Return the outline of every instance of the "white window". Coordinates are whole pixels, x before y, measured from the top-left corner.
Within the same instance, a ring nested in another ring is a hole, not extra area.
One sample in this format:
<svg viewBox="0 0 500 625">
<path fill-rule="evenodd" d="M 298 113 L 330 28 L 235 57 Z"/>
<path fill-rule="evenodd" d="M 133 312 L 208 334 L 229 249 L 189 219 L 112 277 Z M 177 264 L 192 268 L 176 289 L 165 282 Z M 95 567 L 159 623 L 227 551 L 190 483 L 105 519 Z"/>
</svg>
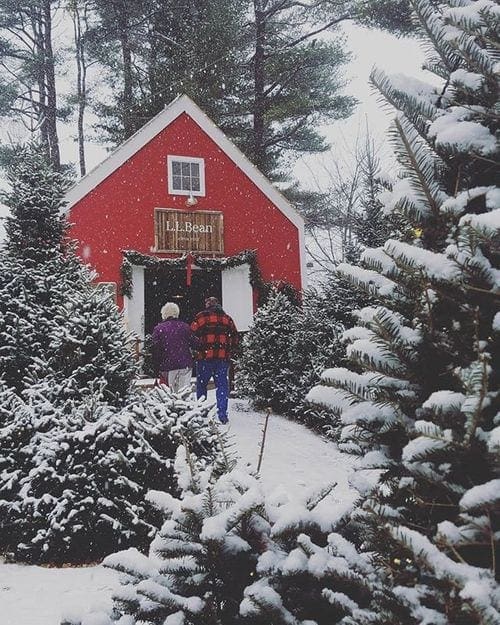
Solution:
<svg viewBox="0 0 500 625">
<path fill-rule="evenodd" d="M 167 157 L 168 173 L 168 193 L 174 195 L 180 195 L 205 196 L 205 183 L 204 158 L 177 156 L 170 155 Z"/>
</svg>

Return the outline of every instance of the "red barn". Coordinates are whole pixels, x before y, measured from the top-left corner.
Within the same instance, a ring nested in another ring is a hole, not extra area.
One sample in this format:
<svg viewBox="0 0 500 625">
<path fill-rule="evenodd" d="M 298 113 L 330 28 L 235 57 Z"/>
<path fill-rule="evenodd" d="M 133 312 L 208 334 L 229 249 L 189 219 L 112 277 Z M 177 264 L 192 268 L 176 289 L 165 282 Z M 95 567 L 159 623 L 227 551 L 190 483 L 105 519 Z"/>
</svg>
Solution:
<svg viewBox="0 0 500 625">
<path fill-rule="evenodd" d="M 97 271 L 98 281 L 112 288 L 124 310 L 129 328 L 142 337 L 158 322 L 160 306 L 167 301 L 178 301 L 182 317 L 188 321 L 203 306 L 203 298 L 208 294 L 218 295 L 226 311 L 233 316 L 239 330 L 246 330 L 251 322 L 258 287 L 265 281 L 285 281 L 299 289 L 303 288 L 305 272 L 304 229 L 303 219 L 276 189 L 194 103 L 185 95 L 175 100 L 73 187 L 66 196 L 71 238 L 77 239 L 79 254 Z"/>
</svg>

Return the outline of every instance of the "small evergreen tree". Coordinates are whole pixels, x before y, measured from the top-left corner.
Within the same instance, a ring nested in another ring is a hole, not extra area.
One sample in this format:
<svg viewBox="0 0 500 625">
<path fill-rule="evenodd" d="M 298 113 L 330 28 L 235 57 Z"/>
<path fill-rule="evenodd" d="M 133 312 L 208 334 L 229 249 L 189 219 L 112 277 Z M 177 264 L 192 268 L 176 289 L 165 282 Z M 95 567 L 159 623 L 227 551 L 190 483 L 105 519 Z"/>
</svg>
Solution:
<svg viewBox="0 0 500 625">
<path fill-rule="evenodd" d="M 132 383 L 137 376 L 137 366 L 132 356 L 130 335 L 126 330 L 122 315 L 107 293 L 95 287 L 90 281 L 77 292 L 70 292 L 64 305 L 57 310 L 53 320 L 54 325 L 48 350 L 47 367 L 49 376 L 58 384 L 64 383 L 64 398 L 84 396 L 91 391 L 97 380 L 102 387 L 103 397 L 107 402 L 118 405 L 127 397 Z"/>
<path fill-rule="evenodd" d="M 381 165 L 373 139 L 368 132 L 365 140 L 364 147 L 357 156 L 359 158 L 361 189 L 358 212 L 354 220 L 353 229 L 358 246 L 371 248 L 383 245 L 388 238 L 402 238 L 408 226 L 404 217 L 384 213 L 384 205 L 380 197 L 391 185 L 382 178 Z M 354 263 L 354 259 L 346 258 L 347 262 Z"/>
<path fill-rule="evenodd" d="M 55 171 L 46 159 L 46 151 L 40 146 L 33 144 L 20 149 L 7 170 L 7 180 L 11 188 L 10 192 L 3 194 L 2 199 L 9 209 L 11 214 L 5 218 L 5 228 L 7 235 L 6 248 L 9 254 L 15 257 L 35 264 L 57 256 L 62 250 L 64 244 L 63 237 L 66 227 L 61 211 L 65 192 L 69 181 L 60 173 Z"/>
<path fill-rule="evenodd" d="M 278 625 L 306 623 L 329 625 L 358 613 L 369 623 L 378 623 L 369 607 L 374 571 L 368 556 L 360 556 L 352 544 L 333 530 L 335 526 L 344 527 L 350 512 L 345 504 L 338 510 L 337 492 L 328 487 L 301 500 L 290 499 L 286 496 L 265 495 L 257 479 L 225 456 L 217 463 L 220 470 L 208 469 L 199 471 L 197 458 L 182 447 L 177 452 L 176 468 L 181 494 L 180 500 L 154 490 L 147 497 L 163 511 L 167 519 L 152 543 L 149 558 L 132 549 L 108 556 L 103 564 L 122 574 L 122 587 L 116 592 L 112 614 L 92 613 L 87 619 L 107 625 L 118 623 L 153 625 Z M 65 621 L 63 625 L 83 625 L 88 620 L 78 618 Z"/>
<path fill-rule="evenodd" d="M 200 472 L 197 460 L 186 448 L 180 447 L 177 454 L 176 467 L 182 498 L 178 500 L 156 491 L 150 493 L 148 497 L 163 509 L 166 520 L 161 530 L 152 543 L 149 558 L 132 549 L 109 556 L 103 564 L 127 575 L 125 584 L 115 595 L 114 619 L 124 618 L 131 625 L 142 623 L 150 625 L 182 623 L 186 625 L 235 625 L 240 622 L 238 611 L 244 588 L 252 581 L 259 552 L 268 535 L 268 524 L 261 515 L 263 507 L 263 495 L 255 477 L 231 464 L 223 463 L 223 475 L 218 475 L 210 468 Z"/>
<path fill-rule="evenodd" d="M 305 394 L 319 379 L 320 374 L 326 365 L 340 364 L 343 358 L 343 347 L 341 339 L 344 326 L 327 312 L 338 305 L 338 300 L 334 305 L 329 293 L 311 290 L 303 294 L 303 303 L 294 303 L 286 293 L 275 289 L 271 293 L 267 302 L 257 310 L 252 327 L 244 339 L 237 372 L 237 389 L 243 395 L 249 397 L 254 406 L 261 408 L 269 406 L 275 411 L 295 418 L 323 432 L 330 433 L 336 428 L 328 411 L 311 406 L 304 399 Z"/>
<path fill-rule="evenodd" d="M 2 341 L 0 352 L 0 376 L 19 393 L 43 370 L 46 376 L 51 369 L 55 381 L 67 380 L 68 388 L 64 391 L 60 383 L 56 385 L 65 397 L 86 393 L 86 385 L 99 377 L 104 384 L 103 395 L 107 401 L 118 403 L 124 400 L 136 375 L 136 368 L 131 355 L 130 341 L 114 303 L 94 293 L 93 276 L 82 264 L 64 238 L 65 224 L 61 212 L 66 181 L 60 174 L 54 172 L 36 145 L 21 150 L 8 171 L 11 190 L 3 196 L 11 211 L 6 223 L 7 238 L 0 252 L 0 334 Z"/>
<path fill-rule="evenodd" d="M 372 79 L 387 101 L 398 109 L 392 135 L 404 174 L 384 197 L 385 209 L 401 213 L 413 224 L 417 237 L 411 242 L 388 240 L 382 248 L 364 250 L 364 268 L 342 265 L 341 274 L 378 297 L 380 304 L 358 312 L 358 326 L 347 331 L 348 353 L 358 372 L 333 368 L 323 375 L 323 384 L 309 395 L 336 410 L 344 426 L 341 442 L 349 449 L 363 456 L 362 467 L 381 471 L 380 481 L 366 500 L 358 519 L 365 531 L 365 548 L 373 551 L 378 564 L 392 582 L 387 593 L 375 596 L 376 611 L 381 622 L 408 624 L 435 623 L 479 625 L 500 622 L 497 576 L 499 517 L 498 374 L 489 364 L 499 360 L 498 319 L 498 188 L 494 186 L 498 166 L 497 63 L 499 10 L 495 2 L 450 0 L 438 5 L 427 0 L 410 0 L 431 53 L 427 66 L 444 81 L 440 88 L 374 71 Z"/>
<path fill-rule="evenodd" d="M 67 401 L 63 407 L 50 401 L 51 393 L 59 400 L 63 392 L 46 388 L 57 383 L 45 380 L 27 390 L 23 399 L 6 387 L 0 393 L 0 444 L 2 451 L 0 462 L 0 551 L 17 560 L 54 563 L 95 561 L 117 549 L 132 546 L 145 550 L 161 524 L 161 516 L 144 497 L 151 485 L 176 494 L 177 488 L 173 475 L 173 464 L 177 448 L 183 442 L 197 451 L 201 463 L 212 460 L 218 437 L 209 427 L 210 404 L 190 401 L 187 390 L 182 396 L 173 395 L 166 388 L 136 395 L 121 409 L 103 403 L 98 389 L 84 403 Z"/>
<path fill-rule="evenodd" d="M 329 274 L 324 282 L 321 286 L 321 308 L 331 321 L 340 324 L 345 328 L 349 328 L 355 325 L 355 318 L 353 312 L 373 300 L 370 296 L 353 287 L 351 283 L 335 271 Z"/>
<path fill-rule="evenodd" d="M 370 608 L 375 572 L 368 556 L 359 554 L 351 543 L 333 529 L 345 527 L 348 514 L 345 509 L 338 514 L 338 502 L 330 486 L 317 492 L 310 493 L 303 503 L 284 500 L 272 511 L 271 542 L 259 558 L 257 569 L 258 579 L 246 589 L 240 611 L 249 625 L 281 625 L 305 623 L 314 623 L 318 625 L 331 625 L 350 622 L 348 617 L 354 614 L 370 623 L 377 623 L 376 616 Z"/>
<path fill-rule="evenodd" d="M 333 306 L 330 292 L 309 290 L 304 293 L 303 306 L 293 341 L 294 349 L 303 356 L 302 370 L 295 390 L 298 395 L 297 402 L 291 411 L 292 416 L 320 432 L 334 437 L 338 426 L 338 419 L 331 412 L 308 403 L 304 398 L 306 393 L 319 381 L 321 372 L 328 366 L 339 365 L 343 363 L 345 350 L 342 340 L 344 325 L 329 313 Z"/>
<path fill-rule="evenodd" d="M 238 363 L 236 383 L 239 392 L 251 398 L 252 403 L 259 408 L 270 406 L 275 412 L 282 413 L 290 411 L 300 400 L 294 393 L 301 374 L 302 354 L 294 352 L 294 340 L 298 326 L 301 310 L 283 293 L 274 289 L 265 305 L 260 307 L 255 315 L 252 326 L 243 339 L 241 356 Z"/>
</svg>

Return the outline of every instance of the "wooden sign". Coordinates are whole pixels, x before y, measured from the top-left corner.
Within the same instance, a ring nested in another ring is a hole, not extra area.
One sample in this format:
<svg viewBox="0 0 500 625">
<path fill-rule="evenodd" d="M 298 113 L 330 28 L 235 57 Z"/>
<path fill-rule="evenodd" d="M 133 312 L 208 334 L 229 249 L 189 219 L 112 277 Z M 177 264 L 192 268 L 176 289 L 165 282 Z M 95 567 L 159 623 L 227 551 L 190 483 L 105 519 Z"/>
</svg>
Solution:
<svg viewBox="0 0 500 625">
<path fill-rule="evenodd" d="M 223 212 L 202 210 L 192 211 L 186 211 L 175 209 L 155 208 L 155 252 L 184 252 L 188 251 L 197 252 L 224 253 L 223 228 Z"/>
</svg>

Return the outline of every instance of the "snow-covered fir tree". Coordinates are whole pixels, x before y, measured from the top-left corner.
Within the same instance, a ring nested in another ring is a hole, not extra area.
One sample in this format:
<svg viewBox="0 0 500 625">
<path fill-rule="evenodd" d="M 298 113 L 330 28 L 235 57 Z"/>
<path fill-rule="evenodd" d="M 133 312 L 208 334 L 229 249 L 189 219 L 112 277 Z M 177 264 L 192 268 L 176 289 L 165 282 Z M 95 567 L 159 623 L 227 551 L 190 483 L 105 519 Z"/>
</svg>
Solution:
<svg viewBox="0 0 500 625">
<path fill-rule="evenodd" d="M 391 132 L 403 175 L 383 197 L 384 211 L 403 214 L 414 225 L 414 241 L 388 240 L 383 247 L 363 252 L 364 268 L 343 265 L 339 269 L 352 283 L 374 293 L 381 303 L 358 312 L 358 326 L 347 331 L 348 354 L 357 371 L 340 368 L 324 371 L 322 383 L 308 397 L 337 411 L 344 426 L 341 438 L 343 447 L 363 456 L 362 467 L 381 470 L 381 478 L 355 520 L 365 529 L 365 549 L 372 550 L 380 567 L 392 581 L 389 594 L 375 599 L 380 622 L 420 625 L 500 624 L 498 570 L 500 434 L 498 377 L 500 316 L 498 312 L 499 270 L 500 190 L 494 185 L 498 177 L 498 60 L 500 8 L 491 0 L 451 0 L 438 4 L 424 0 L 410 0 L 430 55 L 426 66 L 443 81 L 437 88 L 413 79 L 373 71 L 372 80 L 387 101 L 399 111 Z M 348 623 L 364 622 L 355 618 Z"/>
<path fill-rule="evenodd" d="M 239 607 L 245 589 L 253 580 L 258 555 L 264 548 L 269 526 L 262 515 L 263 507 L 263 494 L 257 479 L 246 470 L 223 461 L 224 471 L 220 475 L 210 467 L 200 471 L 197 457 L 182 446 L 178 449 L 176 463 L 177 477 L 182 494 L 181 499 L 176 499 L 163 492 L 151 491 L 146 498 L 158 506 L 167 517 L 162 528 L 152 543 L 149 557 L 131 549 L 109 556 L 103 563 L 125 575 L 123 586 L 115 594 L 115 609 L 109 618 L 102 617 L 102 623 L 126 622 L 130 625 L 235 625 L 240 622 Z"/>
<path fill-rule="evenodd" d="M 33 264 L 58 256 L 63 249 L 66 224 L 61 212 L 64 194 L 69 182 L 64 175 L 54 170 L 47 160 L 45 151 L 40 145 L 32 144 L 19 149 L 7 171 L 7 181 L 12 189 L 7 193 L 3 194 L 2 199 L 11 212 L 5 219 L 5 228 L 7 235 L 6 248 L 10 255 Z"/>
<path fill-rule="evenodd" d="M 368 132 L 363 147 L 358 155 L 360 171 L 360 184 L 361 188 L 358 211 L 353 222 L 353 230 L 357 245 L 361 247 L 377 247 L 384 244 L 388 238 L 401 237 L 406 231 L 408 225 L 404 216 L 398 216 L 384 212 L 384 205 L 380 198 L 381 193 L 392 186 L 391 182 L 384 178 L 377 148 L 373 139 Z M 352 259 L 347 257 L 346 261 L 350 263 L 356 260 L 356 264 L 359 259 Z"/>
<path fill-rule="evenodd" d="M 68 266 L 61 272 L 61 259 L 59 255 L 39 263 L 12 256 L 5 248 L 0 248 L 0 333 L 2 345 L 0 352 L 0 374 L 10 386 L 20 391 L 25 385 L 24 377 L 29 374 L 35 358 L 42 358 L 47 355 L 54 318 L 58 309 L 63 306 L 68 293 L 78 284 L 79 265 Z"/>
<path fill-rule="evenodd" d="M 293 339 L 293 346 L 303 357 L 302 371 L 295 389 L 299 396 L 296 404 L 291 412 L 294 417 L 322 433 L 334 436 L 338 426 L 338 419 L 332 412 L 309 403 L 305 402 L 305 394 L 319 381 L 321 373 L 326 366 L 341 365 L 345 357 L 345 349 L 342 340 L 342 335 L 345 328 L 344 324 L 331 313 L 332 308 L 338 308 L 338 302 L 327 289 L 319 290 L 309 290 L 304 293 L 301 312 Z"/>
<path fill-rule="evenodd" d="M 10 188 L 3 198 L 10 211 L 6 221 L 7 240 L 0 249 L 0 335 L 2 342 L 0 353 L 0 374 L 9 385 L 21 392 L 43 368 L 46 377 L 51 369 L 55 380 L 67 379 L 68 387 L 64 392 L 60 384 L 56 385 L 63 393 L 62 400 L 66 395 L 85 394 L 87 382 L 100 378 L 104 397 L 113 404 L 123 401 L 137 372 L 131 354 L 130 341 L 114 302 L 94 292 L 91 272 L 83 266 L 64 237 L 66 224 L 61 216 L 63 196 L 67 183 L 61 175 L 53 172 L 39 148 L 31 146 L 19 152 L 8 172 Z"/>
<path fill-rule="evenodd" d="M 181 395 L 174 395 L 167 389 L 160 388 L 137 394 L 124 406 L 117 408 L 103 402 L 98 389 L 83 402 L 66 402 L 63 407 L 48 400 L 47 384 L 45 380 L 25 391 L 21 398 L 5 385 L 0 390 L 0 540 L 0 551 L 13 559 L 31 562 L 93 562 L 118 549 L 133 546 L 145 551 L 161 524 L 162 516 L 144 497 L 152 485 L 167 492 L 178 493 L 172 469 L 179 444 L 186 444 L 197 452 L 200 464 L 213 461 L 219 438 L 210 425 L 211 404 L 191 400 L 187 390 Z M 56 390 L 52 393 L 59 398 L 62 393 Z"/>
<path fill-rule="evenodd" d="M 89 277 L 87 284 L 82 284 L 78 292 L 68 292 L 66 302 L 55 311 L 46 361 L 45 380 L 52 379 L 56 384 L 64 382 L 64 394 L 60 400 L 86 395 L 91 392 L 97 383 L 101 385 L 103 392 L 103 397 L 107 402 L 118 405 L 127 397 L 132 382 L 137 376 L 137 366 L 130 349 L 130 335 L 126 330 L 122 315 L 107 292 L 92 285 Z"/>
<path fill-rule="evenodd" d="M 331 272 L 326 278 L 322 285 L 319 293 L 321 301 L 320 305 L 324 315 L 326 315 L 330 323 L 334 323 L 341 324 L 345 328 L 349 328 L 355 325 L 355 319 L 352 312 L 356 310 L 370 302 L 373 298 L 365 293 L 353 288 L 350 282 L 335 272 Z M 357 260 L 352 260 L 353 264 L 357 264 Z"/>
<path fill-rule="evenodd" d="M 256 581 L 245 589 L 245 596 L 241 604 L 240 613 L 248 625 L 281 625 L 309 623 L 317 625 L 333 625 L 337 623 L 350 623 L 349 618 L 354 614 L 367 623 L 378 623 L 375 615 L 370 608 L 374 587 L 378 582 L 368 555 L 359 553 L 352 543 L 335 530 L 344 528 L 351 509 L 346 504 L 340 505 L 331 486 L 316 492 L 312 492 L 302 501 L 291 501 L 286 498 L 276 502 L 267 502 L 266 510 L 271 523 L 270 537 L 267 548 L 259 557 Z"/>
<path fill-rule="evenodd" d="M 302 372 L 303 355 L 294 351 L 294 341 L 301 313 L 300 308 L 283 293 L 274 288 L 265 304 L 259 307 L 254 317 L 253 324 L 243 340 L 241 356 L 238 363 L 236 382 L 238 392 L 249 397 L 256 408 L 271 407 L 275 412 L 285 413 L 290 411 L 302 400 L 295 390 Z"/>
<path fill-rule="evenodd" d="M 267 302 L 258 309 L 251 328 L 243 340 L 242 351 L 237 370 L 237 387 L 239 392 L 248 397 L 257 408 L 270 407 L 277 412 L 300 418 L 321 429 L 327 426 L 324 414 L 305 405 L 304 398 L 306 392 L 318 381 L 320 373 L 327 363 L 337 363 L 342 356 L 340 338 L 344 327 L 326 312 L 329 300 L 322 292 L 312 291 L 305 293 L 301 304 L 296 303 L 282 291 L 275 289 L 271 293 Z"/>
<path fill-rule="evenodd" d="M 177 452 L 176 468 L 181 494 L 179 499 L 155 490 L 148 493 L 147 498 L 163 511 L 167 519 L 153 542 L 148 557 L 132 548 L 109 556 L 103 564 L 121 573 L 122 586 L 114 594 L 114 607 L 111 613 L 96 612 L 64 621 L 64 625 L 82 625 L 86 623 L 140 625 L 280 625 L 299 624 L 332 625 L 357 613 L 367 623 L 378 623 L 370 605 L 375 579 L 375 570 L 368 555 L 360 555 L 349 541 L 333 529 L 345 525 L 353 502 L 339 502 L 337 492 L 330 486 L 302 498 L 291 499 L 282 490 L 267 494 L 255 475 L 226 457 L 218 462 L 219 470 L 209 467 L 200 471 L 197 458 L 182 447 Z"/>
</svg>

